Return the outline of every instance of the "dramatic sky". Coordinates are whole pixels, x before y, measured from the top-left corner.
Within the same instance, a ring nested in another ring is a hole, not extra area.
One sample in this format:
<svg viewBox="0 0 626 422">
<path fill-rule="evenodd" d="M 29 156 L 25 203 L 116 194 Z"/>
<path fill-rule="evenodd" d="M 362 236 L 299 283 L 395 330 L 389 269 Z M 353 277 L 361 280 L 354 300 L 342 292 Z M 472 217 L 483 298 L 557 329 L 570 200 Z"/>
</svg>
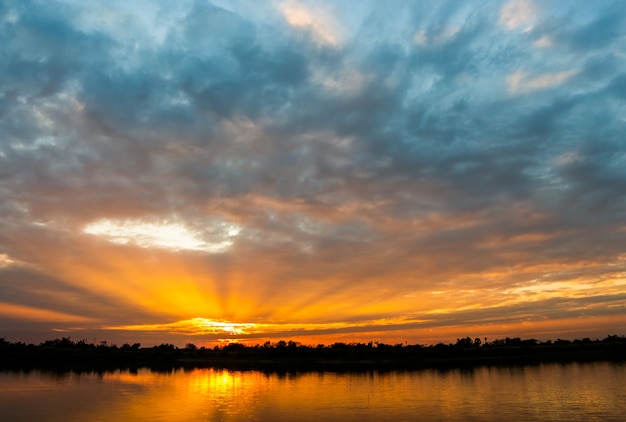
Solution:
<svg viewBox="0 0 626 422">
<path fill-rule="evenodd" d="M 0 2 L 0 336 L 10 341 L 38 342 L 63 336 L 90 341 L 211 344 L 228 338 L 254 343 L 291 339 L 308 344 L 375 340 L 427 344 L 464 337 L 602 338 L 608 334 L 626 334 L 626 1 L 302 1 L 4 0 Z"/>
</svg>

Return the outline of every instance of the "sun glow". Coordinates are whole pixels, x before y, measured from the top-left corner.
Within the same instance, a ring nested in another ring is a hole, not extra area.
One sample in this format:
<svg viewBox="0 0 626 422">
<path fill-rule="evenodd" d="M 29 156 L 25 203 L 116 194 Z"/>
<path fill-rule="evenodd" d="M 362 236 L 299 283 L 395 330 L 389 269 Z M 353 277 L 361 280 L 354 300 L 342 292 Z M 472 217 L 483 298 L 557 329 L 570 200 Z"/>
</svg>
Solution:
<svg viewBox="0 0 626 422">
<path fill-rule="evenodd" d="M 391 329 L 395 326 L 400 327 L 406 327 L 406 325 L 418 325 L 428 321 L 417 319 L 384 319 L 355 322 L 272 323 L 245 323 L 203 318 L 199 317 L 170 323 L 156 324 L 146 324 L 103 327 L 108 330 L 155 332 L 165 332 L 187 336 L 197 336 L 220 341 L 238 341 L 242 339 L 256 339 L 268 337 L 283 337 L 324 335 L 326 334 L 352 332 L 356 333 L 365 331 L 385 329 Z"/>
<path fill-rule="evenodd" d="M 246 323 L 236 323 L 217 321 L 212 320 L 204 318 L 195 318 L 189 321 L 192 325 L 196 326 L 200 331 L 221 332 L 228 333 L 234 335 L 245 334 L 249 328 L 254 328 L 256 324 Z"/>
<path fill-rule="evenodd" d="M 192 319 L 179 321 L 171 323 L 159 324 L 147 324 L 120 326 L 113 326 L 105 327 L 106 329 L 115 330 L 144 331 L 169 331 L 167 332 L 189 335 L 201 335 L 214 334 L 237 335 L 247 334 L 253 328 L 258 324 L 248 323 L 237 323 L 197 317 Z"/>
</svg>

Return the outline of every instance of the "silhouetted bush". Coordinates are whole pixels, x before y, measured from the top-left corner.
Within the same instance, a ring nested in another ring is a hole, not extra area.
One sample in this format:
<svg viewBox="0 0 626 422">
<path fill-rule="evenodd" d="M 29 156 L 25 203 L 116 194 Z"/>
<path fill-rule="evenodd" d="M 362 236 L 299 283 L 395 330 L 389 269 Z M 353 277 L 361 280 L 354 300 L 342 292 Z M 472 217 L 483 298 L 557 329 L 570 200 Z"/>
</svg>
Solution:
<svg viewBox="0 0 626 422">
<path fill-rule="evenodd" d="M 367 367 L 386 368 L 406 368 L 464 366 L 491 364 L 514 364 L 603 360 L 624 361 L 626 357 L 626 336 L 609 335 L 604 340 L 593 340 L 586 338 L 572 341 L 562 340 L 540 342 L 534 339 L 506 338 L 483 343 L 477 338 L 468 337 L 457 339 L 455 344 L 418 345 L 388 344 L 375 342 L 363 343 L 350 343 L 338 342 L 327 346 L 323 345 L 309 346 L 293 341 L 266 342 L 262 345 L 247 346 L 239 343 L 232 343 L 210 349 L 189 343 L 181 350 L 171 343 L 165 343 L 149 348 L 141 348 L 139 343 L 130 344 L 126 343 L 120 347 L 101 341 L 98 345 L 81 340 L 75 343 L 68 337 L 46 341 L 38 345 L 10 342 L 0 337 L 0 368 L 48 368 L 58 370 L 66 368 L 89 370 L 108 370 L 122 367 L 132 369 L 148 367 L 166 371 L 176 366 L 193 367 L 229 366 L 252 368 L 267 367 L 341 369 L 350 369 Z"/>
</svg>

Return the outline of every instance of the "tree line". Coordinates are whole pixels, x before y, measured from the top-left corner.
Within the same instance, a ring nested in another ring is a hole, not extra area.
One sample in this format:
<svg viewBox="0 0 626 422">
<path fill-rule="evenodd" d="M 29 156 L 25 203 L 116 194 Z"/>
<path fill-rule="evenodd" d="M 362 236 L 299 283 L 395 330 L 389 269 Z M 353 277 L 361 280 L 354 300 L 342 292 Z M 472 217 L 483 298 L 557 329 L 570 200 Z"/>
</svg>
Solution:
<svg viewBox="0 0 626 422">
<path fill-rule="evenodd" d="M 467 337 L 457 339 L 455 343 L 430 345 L 388 344 L 373 341 L 366 343 L 348 343 L 338 342 L 328 345 L 306 345 L 293 341 L 280 341 L 254 345 L 246 345 L 234 342 L 209 348 L 189 343 L 181 348 L 169 343 L 143 348 L 140 343 L 125 343 L 120 346 L 102 341 L 97 343 L 84 340 L 74 341 L 69 337 L 44 341 L 38 345 L 12 342 L 0 337 L 0 368 L 76 368 L 81 369 L 96 368 L 181 367 L 238 367 L 247 368 L 282 367 L 296 369 L 345 369 L 369 367 L 380 368 L 409 368 L 504 364 L 528 364 L 546 362 L 594 361 L 603 360 L 622 361 L 626 359 L 626 336 L 610 335 L 603 339 L 552 340 L 540 341 L 534 339 L 508 338 L 492 340 Z"/>
</svg>

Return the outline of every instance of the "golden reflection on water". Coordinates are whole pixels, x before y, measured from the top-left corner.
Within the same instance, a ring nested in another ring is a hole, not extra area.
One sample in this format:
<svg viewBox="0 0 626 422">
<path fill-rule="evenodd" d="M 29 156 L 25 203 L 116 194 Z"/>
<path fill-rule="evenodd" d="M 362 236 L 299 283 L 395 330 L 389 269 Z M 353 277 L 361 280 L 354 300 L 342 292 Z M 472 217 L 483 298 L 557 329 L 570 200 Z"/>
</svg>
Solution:
<svg viewBox="0 0 626 422">
<path fill-rule="evenodd" d="M 363 421 L 392 420 L 396 422 L 418 420 L 427 421 L 566 420 L 577 421 L 600 420 L 619 420 L 626 411 L 626 365 L 599 363 L 595 364 L 544 365 L 529 367 L 511 367 L 441 370 L 345 373 L 319 372 L 295 373 L 264 373 L 256 371 L 232 371 L 221 369 L 203 369 L 156 372 L 150 371 L 53 375 L 38 372 L 24 373 L 0 372 L 0 413 L 6 421 L 32 420 L 56 422 L 87 421 L 275 421 Z"/>
<path fill-rule="evenodd" d="M 259 372 L 239 372 L 220 369 L 197 369 L 189 371 L 181 370 L 163 373 L 142 370 L 135 374 L 126 372 L 107 374 L 103 377 L 107 383 L 116 385 L 117 389 L 135 394 L 132 401 L 124 400 L 123 404 L 113 404 L 112 408 L 117 408 L 123 420 L 151 420 L 156 417 L 165 420 L 183 420 L 187 421 L 208 420 L 237 420 L 236 415 L 249 414 L 266 388 L 266 376 Z M 129 396 L 125 394 L 120 397 Z"/>
</svg>

